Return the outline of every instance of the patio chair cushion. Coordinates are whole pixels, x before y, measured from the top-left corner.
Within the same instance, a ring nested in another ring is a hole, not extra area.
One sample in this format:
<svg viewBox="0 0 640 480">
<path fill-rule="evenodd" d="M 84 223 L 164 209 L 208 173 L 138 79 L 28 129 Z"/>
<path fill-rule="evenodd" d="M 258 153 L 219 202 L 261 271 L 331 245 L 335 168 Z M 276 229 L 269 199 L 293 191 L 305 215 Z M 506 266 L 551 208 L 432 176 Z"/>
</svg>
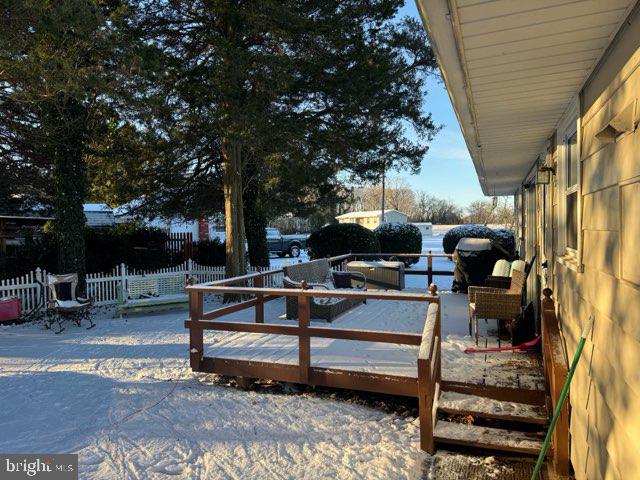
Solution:
<svg viewBox="0 0 640 480">
<path fill-rule="evenodd" d="M 513 276 L 513 271 L 519 271 L 524 273 L 525 272 L 526 262 L 522 260 L 516 260 L 511 263 L 511 270 L 510 268 L 509 276 Z"/>
<path fill-rule="evenodd" d="M 78 301 L 70 300 L 56 300 L 56 307 L 66 310 L 70 310 L 84 308 L 88 306 L 90 302 L 86 302 L 82 303 Z"/>
<path fill-rule="evenodd" d="M 341 299 L 337 297 L 313 297 L 312 301 L 319 305 L 332 305 L 338 303 Z M 322 284 L 328 290 L 335 290 L 337 289 L 330 275 Z M 312 286 L 311 289 L 316 288 L 320 289 L 323 287 L 318 287 Z"/>
<path fill-rule="evenodd" d="M 504 277 L 508 277 L 511 270 L 511 265 L 508 261 L 504 259 L 499 259 L 495 264 L 491 275 L 494 276 Z"/>
<path fill-rule="evenodd" d="M 333 305 L 338 303 L 342 300 L 341 298 L 333 297 L 314 297 L 312 301 L 317 304 L 320 305 Z"/>
</svg>

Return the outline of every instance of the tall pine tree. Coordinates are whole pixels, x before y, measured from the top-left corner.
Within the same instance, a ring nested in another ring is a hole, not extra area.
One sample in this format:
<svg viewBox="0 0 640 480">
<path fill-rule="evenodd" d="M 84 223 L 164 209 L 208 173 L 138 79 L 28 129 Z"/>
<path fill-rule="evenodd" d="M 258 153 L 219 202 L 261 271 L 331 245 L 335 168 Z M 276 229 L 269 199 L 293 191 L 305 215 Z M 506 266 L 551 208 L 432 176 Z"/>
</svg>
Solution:
<svg viewBox="0 0 640 480">
<path fill-rule="evenodd" d="M 194 212 L 198 207 L 194 200 L 202 191 L 204 178 L 221 179 L 226 223 L 228 276 L 244 273 L 245 228 L 252 228 L 250 246 L 265 251 L 256 240 L 263 236 L 267 213 L 283 208 L 295 209 L 334 195 L 341 180 L 352 178 L 363 180 L 377 177 L 383 165 L 417 170 L 436 129 L 429 114 L 423 111 L 425 76 L 435 69 L 435 59 L 420 25 L 413 20 L 395 18 L 403 0 L 265 0 L 258 2 L 242 0 L 205 1 L 149 0 L 138 12 L 136 27 L 165 58 L 160 83 L 148 91 L 172 106 L 165 128 L 168 135 L 193 140 L 194 154 L 182 149 L 178 185 L 149 192 L 150 209 L 164 208 L 162 204 L 188 203 Z M 167 169 L 175 171 L 176 157 L 170 154 Z M 210 189 L 219 191 L 220 184 L 211 184 Z M 210 150 L 204 153 L 202 139 Z M 245 212 L 246 203 L 251 206 L 251 213 Z"/>
<path fill-rule="evenodd" d="M 83 207 L 88 191 L 86 170 L 88 157 L 92 156 L 94 141 L 106 131 L 117 131 L 119 120 L 114 114 L 118 89 L 128 74 L 125 59 L 128 41 L 123 35 L 122 23 L 129 13 L 128 5 L 118 1 L 96 0 L 58 0 L 52 3 L 33 0 L 0 0 L 0 163 L 3 170 L 11 171 L 16 180 L 5 194 L 15 198 L 28 198 L 31 203 L 53 208 L 55 215 L 54 229 L 58 247 L 58 269 L 60 273 L 75 272 L 80 274 L 82 284 L 85 267 L 84 227 L 86 222 Z"/>
</svg>

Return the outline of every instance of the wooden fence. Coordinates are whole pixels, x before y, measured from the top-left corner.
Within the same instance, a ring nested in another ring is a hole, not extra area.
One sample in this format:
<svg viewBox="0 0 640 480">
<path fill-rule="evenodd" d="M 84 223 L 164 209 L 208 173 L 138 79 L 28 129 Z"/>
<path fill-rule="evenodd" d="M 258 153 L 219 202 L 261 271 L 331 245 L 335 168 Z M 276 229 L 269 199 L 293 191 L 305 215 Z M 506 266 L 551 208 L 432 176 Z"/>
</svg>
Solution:
<svg viewBox="0 0 640 480">
<path fill-rule="evenodd" d="M 430 293 L 413 293 L 393 291 L 379 291 L 272 288 L 266 287 L 271 277 L 282 274 L 281 269 L 245 275 L 187 287 L 189 298 L 189 319 L 184 323 L 190 334 L 190 366 L 195 371 L 242 377 L 256 378 L 415 397 L 419 399 L 421 438 L 421 448 L 433 453 L 433 429 L 441 375 L 440 344 L 441 304 L 434 285 L 430 289 Z M 355 298 L 365 300 L 392 300 L 428 302 L 429 306 L 423 334 L 419 334 L 310 326 L 310 302 L 316 297 L 331 298 Z M 418 366 L 415 377 L 409 377 L 332 368 L 315 367 L 311 365 L 311 338 L 325 338 L 419 346 Z M 298 337 L 298 363 L 294 364 L 205 356 L 204 330 L 255 333 Z M 297 297 L 298 311 L 297 325 L 264 324 L 264 303 L 283 297 Z M 205 312 L 203 298 L 206 293 L 235 294 L 253 298 Z M 222 321 L 221 317 L 242 310 L 254 308 L 254 322 Z M 350 259 L 361 256 L 349 254 L 329 259 L 340 268 Z"/>
<path fill-rule="evenodd" d="M 169 233 L 166 243 L 166 248 L 169 252 L 178 253 L 182 253 L 183 259 L 185 262 L 193 258 L 194 250 L 193 234 L 190 232 L 178 232 L 176 233 Z"/>
<path fill-rule="evenodd" d="M 548 402 L 549 411 L 555 411 L 556 406 L 568 374 L 568 369 L 561 338 L 551 289 L 545 288 L 543 292 L 541 322 L 542 328 L 544 372 L 549 395 Z M 569 402 L 567 401 L 563 406 L 552 436 L 553 461 L 555 472 L 560 475 L 566 476 L 570 475 L 569 460 Z"/>
<path fill-rule="evenodd" d="M 184 275 L 188 278 L 192 278 L 196 282 L 214 282 L 225 278 L 225 267 L 219 266 L 204 266 L 189 260 L 179 265 L 152 271 L 137 270 L 128 267 L 124 264 L 118 265 L 110 272 L 86 274 L 87 295 L 94 298 L 94 304 L 104 306 L 118 304 L 123 287 L 130 280 L 150 277 Z M 22 312 L 27 313 L 37 308 L 40 303 L 49 299 L 48 289 L 42 289 L 48 274 L 45 270 L 38 268 L 36 270 L 17 278 L 0 281 L 0 297 L 17 297 L 21 299 Z M 279 274 L 270 275 L 266 286 L 276 288 L 282 285 L 282 275 L 281 270 Z M 256 273 L 264 270 L 251 268 L 249 272 Z"/>
</svg>

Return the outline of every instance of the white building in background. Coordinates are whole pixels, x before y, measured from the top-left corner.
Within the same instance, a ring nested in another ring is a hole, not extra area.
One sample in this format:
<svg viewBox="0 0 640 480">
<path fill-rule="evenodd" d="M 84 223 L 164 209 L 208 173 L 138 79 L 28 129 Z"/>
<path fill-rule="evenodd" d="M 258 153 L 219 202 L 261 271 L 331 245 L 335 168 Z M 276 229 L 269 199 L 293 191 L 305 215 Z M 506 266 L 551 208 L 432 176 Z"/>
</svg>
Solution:
<svg viewBox="0 0 640 480">
<path fill-rule="evenodd" d="M 414 225 L 419 228 L 420 232 L 423 236 L 428 235 L 432 235 L 433 233 L 433 226 L 431 222 L 413 222 L 413 226 Z"/>
<path fill-rule="evenodd" d="M 374 229 L 382 223 L 382 210 L 373 210 L 371 211 L 349 212 L 335 217 L 339 223 L 356 223 L 372 230 Z M 407 223 L 409 215 L 394 209 L 384 210 L 384 222 Z"/>
</svg>

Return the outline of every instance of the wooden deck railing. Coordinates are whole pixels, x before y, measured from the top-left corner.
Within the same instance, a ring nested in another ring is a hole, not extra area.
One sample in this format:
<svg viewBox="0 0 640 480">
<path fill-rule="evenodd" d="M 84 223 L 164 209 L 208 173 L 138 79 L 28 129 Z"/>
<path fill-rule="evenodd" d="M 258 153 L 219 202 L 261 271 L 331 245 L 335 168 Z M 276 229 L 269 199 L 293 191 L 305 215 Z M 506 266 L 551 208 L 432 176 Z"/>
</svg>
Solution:
<svg viewBox="0 0 640 480">
<path fill-rule="evenodd" d="M 433 270 L 433 258 L 447 258 L 451 259 L 453 255 L 441 253 L 435 254 L 428 250 L 427 253 L 421 254 L 394 253 L 372 254 L 367 254 L 359 253 L 344 255 L 347 260 L 352 259 L 376 259 L 380 258 L 387 259 L 393 257 L 400 259 L 405 258 L 426 258 L 427 262 L 427 270 L 410 269 L 404 271 L 406 275 L 427 275 L 427 285 L 432 285 L 434 276 L 453 276 L 454 272 L 451 270 Z"/>
<path fill-rule="evenodd" d="M 420 441 L 421 449 L 431 454 L 435 453 L 435 448 L 433 432 L 435 428 L 437 403 L 439 396 L 441 373 L 441 324 L 440 305 L 435 303 L 429 305 L 417 362 L 418 372 L 418 389 L 420 428 Z"/>
<path fill-rule="evenodd" d="M 187 287 L 189 298 L 189 319 L 184 323 L 190 334 L 190 361 L 192 370 L 241 377 L 260 378 L 315 385 L 418 397 L 421 432 L 421 447 L 432 454 L 434 450 L 433 434 L 436 405 L 441 377 L 440 323 L 441 303 L 434 284 L 422 293 L 374 290 L 369 291 L 278 288 L 264 288 L 265 280 L 268 276 L 281 274 L 282 270 L 272 270 Z M 394 300 L 428 302 L 429 306 L 422 334 L 310 326 L 310 302 L 319 297 L 356 298 L 366 300 Z M 311 362 L 311 341 L 313 337 L 419 346 L 416 377 L 411 377 L 330 368 L 312 367 Z M 204 330 L 243 332 L 298 337 L 298 364 L 290 364 L 204 356 Z M 298 324 L 285 325 L 264 323 L 264 303 L 282 297 L 297 296 L 298 310 Z M 204 312 L 204 293 L 233 294 L 252 298 Z M 376 258 L 414 256 L 427 257 L 429 269 L 414 273 L 427 275 L 430 280 L 433 275 L 452 275 L 452 272 L 432 271 L 431 258 L 446 256 L 439 254 L 375 254 Z M 254 322 L 227 322 L 219 320 L 223 316 L 250 308 L 255 308 Z M 342 264 L 353 258 L 372 258 L 367 254 L 347 254 L 328 259 L 333 265 Z"/>
<path fill-rule="evenodd" d="M 562 345 L 562 340 L 555 311 L 555 306 L 552 297 L 553 291 L 546 287 L 543 291 L 541 322 L 542 326 L 544 371 L 549 395 L 549 408 L 553 413 L 568 374 L 568 369 Z M 568 402 L 565 402 L 552 436 L 553 462 L 556 473 L 565 476 L 569 476 L 569 409 Z"/>
</svg>

